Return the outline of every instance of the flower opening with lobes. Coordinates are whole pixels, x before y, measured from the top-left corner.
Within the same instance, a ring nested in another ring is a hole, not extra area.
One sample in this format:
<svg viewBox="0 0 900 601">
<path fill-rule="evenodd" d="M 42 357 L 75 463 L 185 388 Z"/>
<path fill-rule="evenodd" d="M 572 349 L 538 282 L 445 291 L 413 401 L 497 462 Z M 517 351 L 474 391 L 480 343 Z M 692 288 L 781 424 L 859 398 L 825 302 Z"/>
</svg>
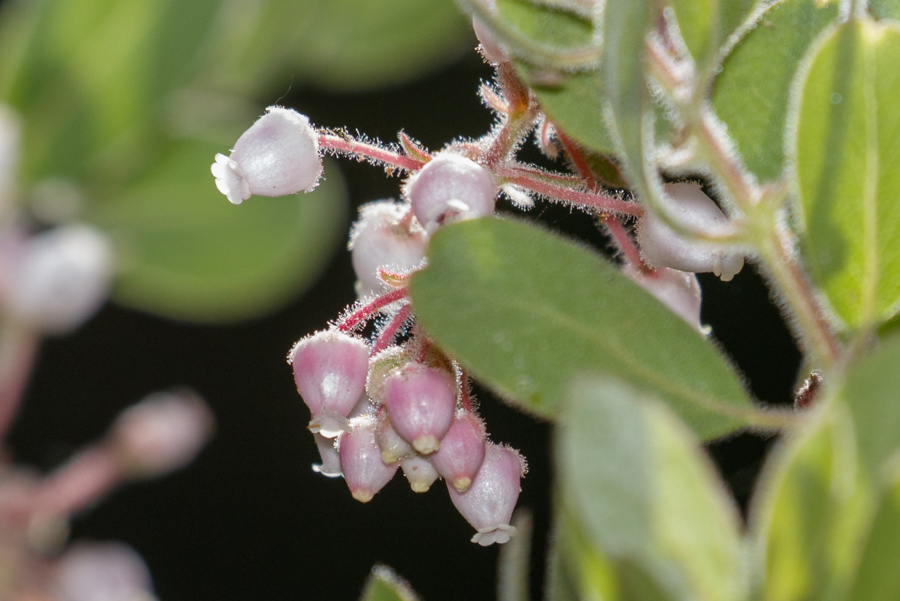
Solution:
<svg viewBox="0 0 900 601">
<path fill-rule="evenodd" d="M 743 268 L 744 258 L 739 250 L 725 245 L 702 241 L 690 240 L 679 235 L 661 220 L 648 211 L 638 222 L 636 234 L 643 258 L 651 267 L 669 267 L 681 271 L 697 273 L 712 272 L 724 281 L 729 281 Z M 687 227 L 697 228 L 712 233 L 728 228 L 728 219 L 715 203 L 694 182 L 666 183 L 664 189 L 673 216 Z"/>
<path fill-rule="evenodd" d="M 273 197 L 292 194 L 302 191 L 311 191 L 317 184 L 322 172 L 322 159 L 319 153 L 317 134 L 306 116 L 290 109 L 274 106 L 266 109 L 266 114 L 259 118 L 237 141 L 230 155 L 217 154 L 211 169 L 217 188 L 234 204 L 239 204 L 252 195 Z"/>
</svg>

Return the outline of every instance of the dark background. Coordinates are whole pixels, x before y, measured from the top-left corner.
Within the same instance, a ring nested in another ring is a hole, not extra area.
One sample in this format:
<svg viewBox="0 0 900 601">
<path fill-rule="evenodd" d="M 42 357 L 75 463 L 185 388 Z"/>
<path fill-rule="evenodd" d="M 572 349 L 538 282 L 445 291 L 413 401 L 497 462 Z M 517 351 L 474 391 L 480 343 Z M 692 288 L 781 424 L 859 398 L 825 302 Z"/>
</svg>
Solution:
<svg viewBox="0 0 900 601">
<path fill-rule="evenodd" d="M 302 298 L 272 316 L 223 328 L 176 323 L 109 305 L 74 336 L 46 341 L 10 441 L 18 460 L 47 471 L 79 448 L 101 436 L 117 413 L 152 391 L 186 385 L 205 396 L 218 420 L 216 437 L 189 468 L 164 478 L 122 487 L 73 522 L 73 538 L 126 541 L 147 560 L 160 598 L 167 601 L 355 599 L 372 564 L 383 562 L 398 570 L 427 601 L 493 598 L 497 547 L 482 548 L 469 542 L 473 530 L 452 506 L 441 482 L 426 494 L 412 494 L 401 474 L 366 506 L 352 499 L 342 480 L 330 480 L 311 472 L 310 465 L 319 459 L 312 438 L 305 430 L 309 412 L 297 395 L 285 357 L 294 340 L 325 325 L 354 299 L 352 271 L 347 251 L 339 248 L 323 276 Z M 410 84 L 377 93 L 341 95 L 296 87 L 280 102 L 304 112 L 319 126 L 344 126 L 392 142 L 400 128 L 433 150 L 458 137 L 478 137 L 491 126 L 491 117 L 475 95 L 479 80 L 490 79 L 490 71 L 473 52 L 445 71 Z M 728 285 L 704 275 L 704 321 L 714 326 L 714 336 L 747 377 L 754 395 L 769 403 L 790 403 L 799 355 L 751 264 Z M 537 600 L 543 573 L 541 557 L 549 528 L 549 499 L 552 488 L 549 451 L 550 428 L 506 407 L 480 390 L 481 409 L 493 439 L 520 448 L 531 464 L 518 504 L 535 513 L 535 544 L 532 583 Z M 711 445 L 711 450 L 740 502 L 745 504 L 768 441 L 745 434 Z M 399 178 L 386 178 L 382 169 L 341 160 L 353 205 L 398 194 Z M 538 207 L 531 215 L 558 230 L 589 238 L 600 249 L 606 244 L 589 219 L 559 207 Z"/>
</svg>

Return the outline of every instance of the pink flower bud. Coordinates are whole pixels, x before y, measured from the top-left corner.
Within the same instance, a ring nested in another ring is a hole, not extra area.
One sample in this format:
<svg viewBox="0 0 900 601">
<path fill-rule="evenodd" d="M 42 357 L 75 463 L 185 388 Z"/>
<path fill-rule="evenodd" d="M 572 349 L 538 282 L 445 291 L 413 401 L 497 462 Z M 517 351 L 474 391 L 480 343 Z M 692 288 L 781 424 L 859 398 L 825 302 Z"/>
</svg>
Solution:
<svg viewBox="0 0 900 601">
<path fill-rule="evenodd" d="M 261 117 L 238 139 L 229 157 L 219 154 L 210 170 L 216 179 L 216 187 L 234 204 L 238 204 L 253 195 L 274 197 L 297 193 L 302 190 L 311 191 L 317 184 L 322 172 L 322 160 L 318 150 L 318 137 L 307 117 L 291 109 L 274 106 L 266 109 L 266 114 Z"/>
<path fill-rule="evenodd" d="M 381 451 L 375 439 L 375 420 L 370 416 L 362 416 L 352 420 L 350 431 L 342 434 L 339 440 L 339 453 L 341 470 L 353 497 L 360 502 L 366 503 L 391 480 L 399 467 L 398 463 L 388 465 L 381 460 Z"/>
<path fill-rule="evenodd" d="M 423 493 L 428 491 L 433 483 L 439 478 L 439 475 L 430 461 L 426 458 L 420 455 L 414 455 L 401 460 L 400 464 L 412 490 L 417 493 Z"/>
<path fill-rule="evenodd" d="M 658 269 L 652 273 L 642 273 L 631 267 L 626 267 L 623 271 L 628 277 L 647 291 L 676 315 L 695 329 L 703 334 L 707 333 L 706 329 L 700 324 L 700 314 L 702 295 L 696 275 L 664 267 Z"/>
<path fill-rule="evenodd" d="M 414 455 L 415 451 L 409 443 L 396 432 L 386 415 L 379 423 L 376 430 L 376 441 L 381 450 L 381 456 L 383 461 L 388 464 L 392 464 L 406 457 Z"/>
<path fill-rule="evenodd" d="M 695 273 L 712 272 L 724 281 L 729 281 L 743 268 L 743 255 L 734 248 L 709 242 L 689 240 L 680 236 L 661 220 L 648 211 L 639 221 L 637 227 L 637 239 L 644 259 L 651 267 L 668 267 L 682 271 Z M 704 230 L 710 233 L 722 232 L 728 228 L 728 219 L 710 198 L 695 184 L 684 182 L 666 184 L 663 189 L 670 202 L 670 209 L 676 218 L 687 227 Z"/>
<path fill-rule="evenodd" d="M 384 293 L 388 290 L 387 285 L 377 276 L 377 269 L 383 268 L 393 272 L 404 272 L 416 267 L 423 261 L 429 236 L 413 219 L 403 220 L 409 209 L 409 205 L 389 200 L 381 200 L 361 206 L 359 220 L 354 224 L 351 234 L 349 246 L 352 254 L 352 263 L 358 280 L 357 292 L 360 297 Z"/>
<path fill-rule="evenodd" d="M 108 297 L 113 263 L 112 249 L 105 235 L 92 227 L 85 225 L 66 225 L 34 235 L 23 242 L 12 259 L 9 278 L 6 284 L 6 309 L 13 318 L 44 333 L 57 334 L 67 333 L 77 328 L 97 312 Z"/>
<path fill-rule="evenodd" d="M 492 63 L 499 63 L 509 61 L 509 57 L 506 51 L 498 42 L 493 34 L 478 17 L 472 17 L 472 23 L 474 32 L 481 45 L 482 52 L 485 59 Z M 483 3 L 493 12 L 496 12 L 496 4 L 495 0 L 487 0 Z"/>
<path fill-rule="evenodd" d="M 488 443 L 486 447 L 484 460 L 482 466 L 468 490 L 461 493 L 448 482 L 448 489 L 453 504 L 463 516 L 477 531 L 471 540 L 483 546 L 487 546 L 494 543 L 506 543 L 515 533 L 515 528 L 509 525 L 520 490 L 520 480 L 526 470 L 524 462 L 520 455 L 509 447 Z"/>
<path fill-rule="evenodd" d="M 455 417 L 450 428 L 441 441 L 440 448 L 429 457 L 438 473 L 460 492 L 467 491 L 481 466 L 485 455 L 485 429 L 482 421 L 472 413 L 467 411 L 460 411 Z"/>
<path fill-rule="evenodd" d="M 426 455 L 439 449 L 440 441 L 449 429 L 452 422 L 455 407 L 456 391 L 454 380 L 445 372 L 431 368 L 419 363 L 410 363 L 391 374 L 384 384 L 384 403 L 387 408 L 394 429 L 420 453 Z"/>
<path fill-rule="evenodd" d="M 327 412 L 339 417 L 346 417 L 363 395 L 367 376 L 369 349 L 366 343 L 360 339 L 333 329 L 315 333 L 300 340 L 292 349 L 288 362 L 292 365 L 295 381 L 298 391 L 312 413 L 314 422 Z"/>
<path fill-rule="evenodd" d="M 111 437 L 125 467 L 134 475 L 153 476 L 183 467 L 193 459 L 211 435 L 214 421 L 211 412 L 199 397 L 189 393 L 156 393 L 124 411 L 116 420 L 111 431 Z"/>
<path fill-rule="evenodd" d="M 120 543 L 80 543 L 70 548 L 60 559 L 56 567 L 55 588 L 60 599 L 67 601 L 150 601 L 154 599 L 149 571 L 141 557 L 129 547 Z"/>
<path fill-rule="evenodd" d="M 496 187 L 490 171 L 471 160 L 453 152 L 446 151 L 438 154 L 419 171 L 410 178 L 406 185 L 406 193 L 416 217 L 430 234 L 446 222 L 489 215 L 493 213 L 496 201 Z"/>
<path fill-rule="evenodd" d="M 336 440 L 333 438 L 328 438 L 318 433 L 313 434 L 322 462 L 321 464 L 315 464 L 311 467 L 314 471 L 328 477 L 333 478 L 342 476 L 339 453 L 335 446 Z"/>
</svg>

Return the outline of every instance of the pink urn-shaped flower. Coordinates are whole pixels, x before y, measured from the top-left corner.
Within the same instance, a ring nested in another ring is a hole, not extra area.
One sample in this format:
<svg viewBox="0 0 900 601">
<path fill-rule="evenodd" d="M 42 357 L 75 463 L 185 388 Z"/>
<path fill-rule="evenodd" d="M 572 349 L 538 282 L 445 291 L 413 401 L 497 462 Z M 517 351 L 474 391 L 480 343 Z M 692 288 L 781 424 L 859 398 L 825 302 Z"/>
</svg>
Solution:
<svg viewBox="0 0 900 601">
<path fill-rule="evenodd" d="M 234 204 L 239 204 L 252 195 L 275 197 L 312 190 L 317 184 L 322 172 L 322 160 L 319 154 L 317 134 L 306 116 L 291 109 L 274 106 L 266 109 L 266 114 L 259 118 L 237 141 L 230 155 L 217 154 L 211 169 L 217 188 Z"/>
<path fill-rule="evenodd" d="M 496 201 L 496 186 L 489 170 L 469 159 L 453 152 L 445 151 L 437 155 L 418 172 L 409 179 L 406 188 L 406 194 L 416 218 L 430 234 L 446 222 L 489 215 L 493 213 Z"/>
<path fill-rule="evenodd" d="M 486 546 L 495 543 L 505 543 L 516 533 L 515 528 L 509 525 L 520 491 L 520 480 L 525 471 L 524 461 L 518 453 L 509 447 L 488 443 L 482 466 L 468 490 L 461 493 L 448 482 L 448 489 L 453 504 L 463 516 L 477 531 L 471 541 Z"/>
<path fill-rule="evenodd" d="M 447 372 L 432 368 L 420 363 L 411 363 L 393 372 L 384 383 L 383 392 L 383 400 L 388 412 L 392 424 L 397 433 L 412 444 L 416 451 L 425 455 L 435 452 L 440 448 L 440 441 L 450 428 L 455 410 L 456 390 L 454 381 Z"/>
<path fill-rule="evenodd" d="M 439 475 L 428 458 L 417 454 L 402 459 L 400 463 L 402 469 L 409 483 L 412 490 L 417 493 L 423 493 L 428 491 L 433 483 L 439 478 Z"/>
<path fill-rule="evenodd" d="M 442 438 L 440 448 L 429 457 L 438 473 L 460 492 L 466 491 L 470 486 L 481 466 L 485 456 L 485 429 L 482 421 L 470 411 L 461 411 L 455 417 L 446 435 Z"/>
<path fill-rule="evenodd" d="M 370 416 L 361 416 L 352 420 L 349 431 L 342 434 L 339 441 L 340 466 L 345 480 L 354 498 L 363 503 L 369 502 L 393 477 L 399 467 L 399 463 L 388 465 L 381 460 L 381 451 L 375 439 L 375 419 Z"/>
<path fill-rule="evenodd" d="M 316 333 L 301 340 L 294 346 L 289 357 L 298 391 L 313 414 L 312 424 L 332 423 L 343 422 L 363 395 L 368 371 L 369 348 L 363 340 L 333 329 Z M 342 428 L 329 428 L 322 432 L 333 438 Z M 320 430 L 314 426 L 313 431 Z"/>
<path fill-rule="evenodd" d="M 724 281 L 729 281 L 743 268 L 744 258 L 738 249 L 711 242 L 689 240 L 679 235 L 660 219 L 648 211 L 638 222 L 636 233 L 644 260 L 652 267 L 668 267 L 682 271 L 695 273 L 712 272 Z M 670 202 L 670 210 L 678 221 L 686 227 L 703 230 L 712 234 L 724 231 L 728 226 L 728 220 L 719 208 L 695 183 L 682 182 L 665 184 L 664 189 L 667 198 Z"/>
</svg>

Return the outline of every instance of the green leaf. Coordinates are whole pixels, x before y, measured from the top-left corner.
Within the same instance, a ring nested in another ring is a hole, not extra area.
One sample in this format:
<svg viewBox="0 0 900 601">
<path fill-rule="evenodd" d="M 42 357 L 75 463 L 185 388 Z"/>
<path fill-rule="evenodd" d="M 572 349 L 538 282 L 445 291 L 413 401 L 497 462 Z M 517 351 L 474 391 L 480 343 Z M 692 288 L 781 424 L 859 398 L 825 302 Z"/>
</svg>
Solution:
<svg viewBox="0 0 900 601">
<path fill-rule="evenodd" d="M 529 579 L 531 546 L 533 527 L 533 520 L 530 510 L 520 508 L 515 511 L 511 524 L 518 533 L 506 544 L 501 547 L 498 563 L 497 584 L 497 601 L 529 601 Z"/>
<path fill-rule="evenodd" d="M 857 433 L 857 440 L 861 454 L 861 460 L 873 482 L 884 476 L 885 463 L 892 460 L 900 447 L 900 404 L 898 398 L 900 381 L 900 337 L 894 336 L 874 353 L 856 364 L 850 369 L 839 395 L 846 401 Z"/>
<path fill-rule="evenodd" d="M 587 371 L 615 374 L 662 398 L 705 440 L 735 430 L 752 407 L 734 371 L 713 346 L 600 256 L 530 225 L 488 217 L 443 227 L 431 240 L 427 267 L 412 277 L 411 290 L 414 308 L 424 328 L 445 351 L 461 361 L 472 374 L 501 394 L 546 417 L 553 417 L 571 375 Z"/>
<path fill-rule="evenodd" d="M 900 296 L 900 171 L 896 167 L 900 162 L 900 106 L 897 102 L 897 91 L 900 87 L 900 30 L 891 25 L 866 21 L 851 21 L 832 32 L 817 48 L 796 97 L 796 134 L 792 137 L 801 208 L 806 227 L 803 248 L 813 279 L 822 289 L 838 317 L 851 329 L 873 326 L 895 314 Z"/>
<path fill-rule="evenodd" d="M 747 18 L 757 0 L 672 0 L 671 4 L 674 9 L 678 27 L 687 47 L 695 62 L 703 68 L 708 66 L 718 53 L 723 44 Z"/>
<path fill-rule="evenodd" d="M 871 11 L 879 18 L 887 18 L 896 20 L 900 20 L 900 0 L 869 0 L 868 4 Z"/>
<path fill-rule="evenodd" d="M 576 141 L 599 152 L 612 153 L 614 148 L 603 121 L 603 101 L 602 84 L 597 68 L 572 73 L 556 72 L 550 73 L 546 69 L 534 68 L 525 60 L 515 60 L 517 72 L 526 84 L 533 89 L 542 108 L 554 123 Z M 503 19 L 520 32 L 547 47 L 563 49 L 583 48 L 592 44 L 592 24 L 587 20 L 575 14 L 524 0 L 498 0 L 497 7 Z"/>
<path fill-rule="evenodd" d="M 766 11 L 758 23 L 732 51 L 724 61 L 721 73 L 713 83 L 712 102 L 717 114 L 726 126 L 748 168 L 763 182 L 781 177 L 784 167 L 784 149 L 785 131 L 791 85 L 798 67 L 808 48 L 823 29 L 837 17 L 837 3 L 824 4 L 815 0 L 783 0 Z"/>
<path fill-rule="evenodd" d="M 870 529 L 870 535 L 860 555 L 860 563 L 857 569 L 855 581 L 847 598 L 851 601 L 868 601 L 876 599 L 900 599 L 900 570 L 897 570 L 897 545 L 900 538 L 900 480 L 897 480 L 881 499 Z"/>
<path fill-rule="evenodd" d="M 213 143 L 185 142 L 173 145 L 162 161 L 118 198 L 94 208 L 88 217 L 111 233 L 117 241 L 122 271 L 114 288 L 114 299 L 120 303 L 171 317 L 203 321 L 233 320 L 255 315 L 281 305 L 315 278 L 337 246 L 339 229 L 344 224 L 346 209 L 340 175 L 332 169 L 326 181 L 311 194 L 274 199 L 253 197 L 240 206 L 230 205 L 215 187 L 208 168 L 219 147 Z"/>
<path fill-rule="evenodd" d="M 638 599 L 671 598 L 725 601 L 745 598 L 738 512 L 697 441 L 662 405 L 614 378 L 591 378 L 574 383 L 558 425 L 556 444 L 563 507 L 583 526 L 586 541 L 613 565 L 607 572 L 619 583 L 644 593 L 624 597 Z"/>
<path fill-rule="evenodd" d="M 846 412 L 836 406 L 821 412 L 810 426 L 796 435 L 773 454 L 761 479 L 766 485 L 754 500 L 752 527 L 761 555 L 759 559 L 764 577 L 763 599 L 780 600 L 823 599 L 826 591 L 840 586 L 847 575 L 853 550 L 858 540 L 860 523 L 870 500 L 856 463 L 852 428 L 846 419 Z"/>
<path fill-rule="evenodd" d="M 376 565 L 367 580 L 360 601 L 417 601 L 418 597 L 407 582 L 401 578 L 390 568 L 384 565 Z"/>
</svg>

